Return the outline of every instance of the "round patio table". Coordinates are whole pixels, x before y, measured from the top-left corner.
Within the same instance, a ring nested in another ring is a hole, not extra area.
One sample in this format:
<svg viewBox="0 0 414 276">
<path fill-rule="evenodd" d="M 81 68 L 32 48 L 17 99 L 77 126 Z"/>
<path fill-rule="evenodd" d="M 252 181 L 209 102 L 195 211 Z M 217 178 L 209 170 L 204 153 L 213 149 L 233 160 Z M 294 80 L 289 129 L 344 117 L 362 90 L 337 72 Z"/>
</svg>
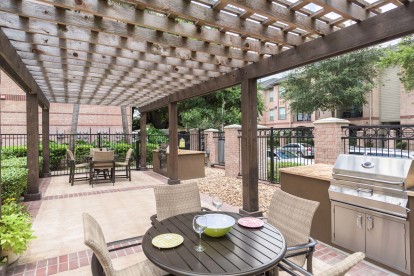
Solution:
<svg viewBox="0 0 414 276">
<path fill-rule="evenodd" d="M 255 275 L 266 271 L 278 264 L 285 254 L 286 250 L 286 243 L 282 234 L 270 224 L 265 223 L 263 227 L 255 229 L 251 229 L 240 226 L 236 223 L 230 232 L 223 237 L 217 238 L 209 237 L 202 233 L 202 243 L 207 249 L 203 252 L 196 252 L 194 248 L 199 242 L 199 237 L 192 227 L 192 221 L 195 215 L 206 214 L 206 212 L 196 212 L 183 214 L 171 217 L 156 223 L 147 231 L 143 239 L 142 245 L 143 251 L 148 259 L 163 270 L 176 275 Z M 160 249 L 152 245 L 152 239 L 156 236 L 165 233 L 176 233 L 184 236 L 184 242 L 180 245 L 174 248 L 168 249 Z M 231 216 L 237 220 L 242 217 L 240 214 L 227 212 L 220 212 Z"/>
</svg>

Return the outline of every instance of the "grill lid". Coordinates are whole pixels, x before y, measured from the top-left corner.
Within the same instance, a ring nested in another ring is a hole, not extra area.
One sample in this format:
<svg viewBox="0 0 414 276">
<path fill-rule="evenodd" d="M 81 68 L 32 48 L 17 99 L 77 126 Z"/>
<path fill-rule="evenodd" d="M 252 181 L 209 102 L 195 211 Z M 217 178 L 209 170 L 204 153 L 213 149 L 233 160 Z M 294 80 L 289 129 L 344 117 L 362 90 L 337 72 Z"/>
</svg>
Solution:
<svg viewBox="0 0 414 276">
<path fill-rule="evenodd" d="M 368 183 L 374 185 L 386 186 L 391 185 L 395 188 L 400 187 L 400 189 L 408 189 L 414 186 L 414 165 L 411 160 L 407 159 L 384 157 L 367 156 L 363 155 L 340 154 L 336 160 L 333 170 L 333 179 L 340 179 L 355 182 Z"/>
</svg>

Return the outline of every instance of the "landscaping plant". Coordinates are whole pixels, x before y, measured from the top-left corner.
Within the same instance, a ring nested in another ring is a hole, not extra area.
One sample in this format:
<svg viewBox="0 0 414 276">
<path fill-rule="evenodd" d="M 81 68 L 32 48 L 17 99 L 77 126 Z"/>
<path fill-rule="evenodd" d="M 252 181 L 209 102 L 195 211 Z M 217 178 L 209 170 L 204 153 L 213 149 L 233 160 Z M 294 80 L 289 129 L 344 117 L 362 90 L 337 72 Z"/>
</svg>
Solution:
<svg viewBox="0 0 414 276">
<path fill-rule="evenodd" d="M 0 221 L 0 244 L 3 252 L 8 251 L 12 252 L 15 254 L 20 254 L 27 250 L 27 246 L 30 241 L 35 238 L 31 229 L 32 224 L 30 215 L 29 215 L 24 206 L 17 203 L 14 198 L 4 200 L 4 205 L 1 206 L 1 211 L 2 215 Z"/>
</svg>

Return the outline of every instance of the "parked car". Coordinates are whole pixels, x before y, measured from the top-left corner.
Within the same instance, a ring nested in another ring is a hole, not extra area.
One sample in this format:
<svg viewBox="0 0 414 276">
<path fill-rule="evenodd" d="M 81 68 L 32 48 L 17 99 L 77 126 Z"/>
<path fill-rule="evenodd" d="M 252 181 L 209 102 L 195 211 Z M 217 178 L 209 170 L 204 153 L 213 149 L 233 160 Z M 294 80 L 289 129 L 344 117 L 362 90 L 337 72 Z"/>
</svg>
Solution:
<svg viewBox="0 0 414 276">
<path fill-rule="evenodd" d="M 313 157 L 314 155 L 314 150 L 312 146 L 306 143 L 290 143 L 278 148 L 280 149 L 289 151 L 303 157 Z"/>
<path fill-rule="evenodd" d="M 377 148 L 357 147 L 351 146 L 349 149 L 349 154 L 354 154 L 371 156 L 386 157 L 400 158 L 409 159 L 414 159 L 414 152 L 412 151 L 410 152 L 406 150 L 396 149 L 381 148 Z"/>
<path fill-rule="evenodd" d="M 303 165 L 308 165 L 313 164 L 313 159 L 307 159 L 300 156 L 290 151 L 278 149 L 274 151 L 273 157 L 276 161 L 278 163 L 295 163 Z M 267 151 L 267 155 L 270 160 L 271 157 L 271 151 Z"/>
</svg>

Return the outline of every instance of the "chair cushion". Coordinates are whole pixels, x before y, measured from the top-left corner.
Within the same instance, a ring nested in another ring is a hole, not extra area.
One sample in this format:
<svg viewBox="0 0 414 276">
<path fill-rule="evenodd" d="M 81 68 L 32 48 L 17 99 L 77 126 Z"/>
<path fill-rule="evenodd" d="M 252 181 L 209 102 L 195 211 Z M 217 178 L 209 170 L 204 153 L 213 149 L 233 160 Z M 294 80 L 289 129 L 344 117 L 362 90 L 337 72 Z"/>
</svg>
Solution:
<svg viewBox="0 0 414 276">
<path fill-rule="evenodd" d="M 116 162 L 114 163 L 118 166 L 128 166 L 128 163 L 126 162 Z"/>
</svg>

